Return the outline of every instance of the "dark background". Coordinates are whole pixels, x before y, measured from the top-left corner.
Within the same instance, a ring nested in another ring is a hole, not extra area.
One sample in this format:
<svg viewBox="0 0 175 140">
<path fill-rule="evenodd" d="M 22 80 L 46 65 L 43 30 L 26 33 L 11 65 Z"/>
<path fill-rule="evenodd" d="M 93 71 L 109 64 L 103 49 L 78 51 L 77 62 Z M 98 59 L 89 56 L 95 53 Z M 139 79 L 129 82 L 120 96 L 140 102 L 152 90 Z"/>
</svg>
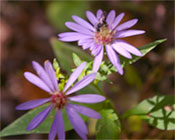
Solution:
<svg viewBox="0 0 175 140">
<path fill-rule="evenodd" d="M 35 60 L 42 64 L 47 59 L 51 60 L 55 57 L 50 42 L 50 37 L 57 37 L 57 34 L 69 30 L 64 26 L 64 22 L 72 20 L 70 15 L 78 15 L 85 18 L 85 11 L 89 10 L 95 13 L 99 8 L 108 12 L 112 9 L 116 10 L 117 15 L 122 12 L 125 12 L 125 16 L 122 22 L 134 18 L 140 19 L 134 29 L 142 29 L 147 32 L 143 35 L 124 39 L 137 47 L 144 45 L 158 39 L 167 38 L 167 41 L 156 48 L 137 62 L 132 65 L 125 67 L 125 74 L 121 77 L 117 72 L 108 77 L 113 81 L 114 85 L 111 85 L 105 82 L 104 90 L 107 96 L 112 99 L 116 107 L 117 112 L 121 114 L 135 105 L 143 99 L 157 95 L 170 95 L 174 94 L 174 1 L 150 1 L 132 0 L 130 1 L 89 1 L 85 2 L 81 1 L 50 1 L 40 1 L 36 2 L 24 1 L 1 1 L 0 18 L 0 27 L 1 67 L 1 129 L 8 125 L 23 114 L 24 112 L 15 110 L 15 106 L 25 101 L 46 96 L 47 94 L 24 79 L 23 75 L 24 71 L 33 71 L 31 61 Z M 131 118 L 122 124 L 124 124 L 123 132 L 120 139 L 173 139 L 173 131 L 162 131 L 148 125 L 144 122 L 136 118 Z M 33 135 L 14 136 L 3 139 L 40 139 L 47 138 L 47 135 L 32 134 Z M 66 133 L 66 138 L 78 138 L 78 137 L 73 130 Z"/>
</svg>

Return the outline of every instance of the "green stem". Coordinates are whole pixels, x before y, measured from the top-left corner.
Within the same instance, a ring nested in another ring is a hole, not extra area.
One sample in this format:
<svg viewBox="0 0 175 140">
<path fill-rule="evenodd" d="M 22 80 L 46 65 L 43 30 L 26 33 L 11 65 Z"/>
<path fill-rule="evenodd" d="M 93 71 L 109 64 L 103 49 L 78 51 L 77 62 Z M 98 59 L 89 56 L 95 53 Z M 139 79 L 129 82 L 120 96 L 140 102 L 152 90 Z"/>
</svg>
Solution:
<svg viewBox="0 0 175 140">
<path fill-rule="evenodd" d="M 99 90 L 98 91 L 101 95 L 106 97 L 107 100 L 105 102 L 106 104 L 110 104 L 113 109 L 115 110 L 115 106 L 114 105 L 110 100 L 105 94 L 98 86 L 97 84 L 93 83 L 91 84 L 97 89 L 95 90 Z"/>
<path fill-rule="evenodd" d="M 100 94 L 106 97 L 103 91 L 99 88 L 97 84 L 92 83 L 92 84 Z"/>
</svg>

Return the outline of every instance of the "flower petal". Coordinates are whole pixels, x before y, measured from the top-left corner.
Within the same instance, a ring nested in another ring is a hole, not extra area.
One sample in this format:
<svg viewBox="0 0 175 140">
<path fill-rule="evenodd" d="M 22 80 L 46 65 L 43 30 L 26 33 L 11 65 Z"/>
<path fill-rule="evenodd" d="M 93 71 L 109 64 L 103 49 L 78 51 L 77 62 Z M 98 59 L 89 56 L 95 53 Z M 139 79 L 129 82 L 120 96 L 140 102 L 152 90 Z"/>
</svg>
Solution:
<svg viewBox="0 0 175 140">
<path fill-rule="evenodd" d="M 53 106 L 51 105 L 50 105 L 41 112 L 34 118 L 32 119 L 27 127 L 27 131 L 33 130 L 34 129 L 40 125 L 46 118 L 50 112 Z"/>
<path fill-rule="evenodd" d="M 48 74 L 53 86 L 54 86 L 54 90 L 57 91 L 58 91 L 58 84 L 56 76 L 56 74 L 50 61 L 46 60 L 44 63 L 44 66 L 45 70 L 47 73 Z"/>
<path fill-rule="evenodd" d="M 95 31 L 95 28 L 93 26 L 83 19 L 77 16 L 72 16 L 72 17 L 74 20 L 75 21 L 82 26 L 84 26 L 86 28 L 90 29 L 91 31 Z"/>
<path fill-rule="evenodd" d="M 114 22 L 116 12 L 115 14 L 115 10 L 111 10 L 109 14 L 107 16 L 106 21 L 110 29 L 112 26 L 113 21 Z"/>
<path fill-rule="evenodd" d="M 52 83 L 48 75 L 41 65 L 35 61 L 32 62 L 33 67 L 39 76 L 42 80 L 43 82 L 44 80 L 44 82 L 51 90 L 53 93 L 55 91 Z"/>
<path fill-rule="evenodd" d="M 49 140 L 55 140 L 56 134 L 58 134 L 58 138 L 62 140 L 66 139 L 65 138 L 65 135 L 64 122 L 62 114 L 62 111 L 60 110 L 56 112 L 53 123 L 52 124 L 49 134 Z"/>
<path fill-rule="evenodd" d="M 76 111 L 88 117 L 95 118 L 96 119 L 100 119 L 101 117 L 101 115 L 97 112 L 91 109 L 80 105 L 70 104 Z"/>
<path fill-rule="evenodd" d="M 125 14 L 123 13 L 122 13 L 118 15 L 115 19 L 112 25 L 112 29 L 116 28 L 116 27 L 120 22 L 123 18 Z"/>
<path fill-rule="evenodd" d="M 56 115 L 58 120 L 58 124 L 57 129 L 58 129 L 57 132 L 59 139 L 64 140 L 65 139 L 65 135 L 64 122 L 62 114 L 62 112 L 60 109 L 59 111 L 57 111 Z"/>
<path fill-rule="evenodd" d="M 50 129 L 49 136 L 48 135 L 49 139 L 50 140 L 55 140 L 56 135 L 58 130 L 58 124 L 59 126 L 57 113 L 56 114 L 53 121 Z"/>
<path fill-rule="evenodd" d="M 115 43 L 118 47 L 119 46 L 129 52 L 137 56 L 142 56 L 142 54 L 138 49 L 127 42 L 119 39 L 117 39 Z"/>
<path fill-rule="evenodd" d="M 107 55 L 111 62 L 116 68 L 121 75 L 123 74 L 123 70 L 121 65 L 120 62 L 120 58 L 119 60 L 118 56 L 114 51 L 110 45 L 106 45 L 106 49 Z"/>
<path fill-rule="evenodd" d="M 94 40 L 92 39 L 82 39 L 78 41 L 78 44 L 80 47 L 81 45 L 84 50 L 89 48 L 90 47 L 94 44 Z"/>
<path fill-rule="evenodd" d="M 93 74 L 90 74 L 86 76 L 75 84 L 70 90 L 67 90 L 69 91 L 65 94 L 68 95 L 77 91 L 83 88 L 93 81 L 95 79 L 96 75 L 96 73 L 91 73 Z"/>
<path fill-rule="evenodd" d="M 99 9 L 96 14 L 97 19 L 98 21 L 101 17 L 103 13 L 104 12 L 100 9 Z"/>
<path fill-rule="evenodd" d="M 86 11 L 86 15 L 89 21 L 94 25 L 96 25 L 98 21 L 94 14 L 92 12 L 88 11 Z"/>
<path fill-rule="evenodd" d="M 75 41 L 82 39 L 92 38 L 92 36 L 86 35 L 80 33 L 72 32 L 67 32 L 59 34 L 59 38 L 60 36 L 59 40 L 68 42 Z"/>
<path fill-rule="evenodd" d="M 104 53 L 104 49 L 103 46 L 99 54 L 96 56 L 95 57 L 93 65 L 93 72 L 97 72 L 101 64 L 103 57 Z"/>
<path fill-rule="evenodd" d="M 16 107 L 17 110 L 25 110 L 32 109 L 41 105 L 51 100 L 50 98 L 44 98 L 42 99 L 38 99 L 26 102 L 21 104 Z"/>
<path fill-rule="evenodd" d="M 123 38 L 127 37 L 132 36 L 143 34 L 146 32 L 143 30 L 125 30 L 123 31 L 117 32 L 115 36 L 117 38 Z"/>
<path fill-rule="evenodd" d="M 76 23 L 72 22 L 66 22 L 65 25 L 69 28 L 74 31 L 78 31 L 77 32 L 89 35 L 94 35 L 92 34 L 94 33 L 89 30 Z"/>
<path fill-rule="evenodd" d="M 135 25 L 138 21 L 138 19 L 133 19 L 131 20 L 130 20 L 126 22 L 123 23 L 116 28 L 116 31 L 119 31 L 127 29 Z"/>
<path fill-rule="evenodd" d="M 66 111 L 69 119 L 72 125 L 78 134 L 79 134 L 79 132 L 83 134 L 81 135 L 85 135 L 88 134 L 88 129 L 82 118 L 80 116 L 75 110 L 76 109 L 72 108 L 69 104 L 66 106 Z M 78 133 L 77 131 L 78 129 Z"/>
<path fill-rule="evenodd" d="M 69 97 L 68 99 L 75 102 L 86 103 L 98 103 L 104 101 L 106 98 L 104 96 L 93 94 L 83 94 L 85 95 L 80 95 Z"/>
<path fill-rule="evenodd" d="M 64 92 L 75 82 L 82 72 L 86 65 L 86 62 L 83 62 L 80 66 L 79 65 L 71 75 L 68 80 L 64 88 L 63 92 Z"/>
<path fill-rule="evenodd" d="M 131 59 L 133 57 L 129 54 L 131 53 L 129 53 L 124 49 L 118 45 L 117 46 L 117 42 L 115 45 L 115 43 L 111 45 L 115 51 L 119 53 L 121 55 L 127 58 Z"/>
<path fill-rule="evenodd" d="M 33 74 L 29 72 L 25 72 L 24 75 L 27 80 L 38 87 L 44 90 L 49 93 L 53 93 L 52 92 L 50 89 L 40 78 Z"/>
<path fill-rule="evenodd" d="M 94 47 L 92 49 L 91 54 L 95 56 L 99 54 L 103 46 L 98 44 L 94 44 Z"/>
</svg>

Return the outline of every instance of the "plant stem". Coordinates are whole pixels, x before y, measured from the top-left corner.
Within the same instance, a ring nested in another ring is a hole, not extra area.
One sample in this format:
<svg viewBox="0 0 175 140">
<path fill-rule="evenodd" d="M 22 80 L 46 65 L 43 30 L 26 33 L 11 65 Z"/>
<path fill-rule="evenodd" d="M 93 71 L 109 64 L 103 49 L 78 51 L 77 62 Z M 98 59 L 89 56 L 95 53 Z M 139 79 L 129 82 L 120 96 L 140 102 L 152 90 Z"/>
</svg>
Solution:
<svg viewBox="0 0 175 140">
<path fill-rule="evenodd" d="M 97 84 L 92 83 L 92 85 L 97 89 L 95 90 L 99 90 L 97 91 L 102 95 L 106 97 L 103 91 L 99 88 Z"/>
</svg>

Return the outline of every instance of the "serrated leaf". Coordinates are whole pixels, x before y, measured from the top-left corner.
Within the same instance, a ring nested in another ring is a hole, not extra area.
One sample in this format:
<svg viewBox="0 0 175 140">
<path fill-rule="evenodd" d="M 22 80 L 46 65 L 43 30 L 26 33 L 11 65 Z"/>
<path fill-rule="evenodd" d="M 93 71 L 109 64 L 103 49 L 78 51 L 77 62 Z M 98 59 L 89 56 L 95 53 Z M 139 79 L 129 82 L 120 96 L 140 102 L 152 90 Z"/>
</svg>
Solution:
<svg viewBox="0 0 175 140">
<path fill-rule="evenodd" d="M 70 74 L 71 70 L 74 66 L 72 57 L 72 53 L 76 53 L 83 61 L 87 61 L 88 62 L 92 60 L 91 56 L 86 53 L 86 52 L 81 49 L 80 49 L 77 47 L 69 45 L 65 43 L 59 41 L 58 39 L 54 38 L 52 40 L 51 38 L 51 43 L 55 54 L 60 64 L 62 69 L 66 70 L 66 72 Z"/>
<path fill-rule="evenodd" d="M 124 113 L 123 117 L 127 117 L 132 115 L 136 115 L 140 116 L 143 120 L 145 120 L 151 125 L 157 128 L 164 130 L 175 130 L 175 107 L 174 109 L 175 103 L 175 97 L 173 96 L 155 96 L 152 98 L 146 99 L 144 100 L 135 107 L 131 109 L 125 113 Z"/>
<path fill-rule="evenodd" d="M 100 113 L 102 117 L 102 118 L 97 121 L 96 130 L 97 134 L 96 135 L 96 139 L 115 139 L 119 138 L 121 131 L 120 123 L 117 115 L 114 111 L 115 110 L 109 109 L 105 109 L 100 112 Z"/>
</svg>

